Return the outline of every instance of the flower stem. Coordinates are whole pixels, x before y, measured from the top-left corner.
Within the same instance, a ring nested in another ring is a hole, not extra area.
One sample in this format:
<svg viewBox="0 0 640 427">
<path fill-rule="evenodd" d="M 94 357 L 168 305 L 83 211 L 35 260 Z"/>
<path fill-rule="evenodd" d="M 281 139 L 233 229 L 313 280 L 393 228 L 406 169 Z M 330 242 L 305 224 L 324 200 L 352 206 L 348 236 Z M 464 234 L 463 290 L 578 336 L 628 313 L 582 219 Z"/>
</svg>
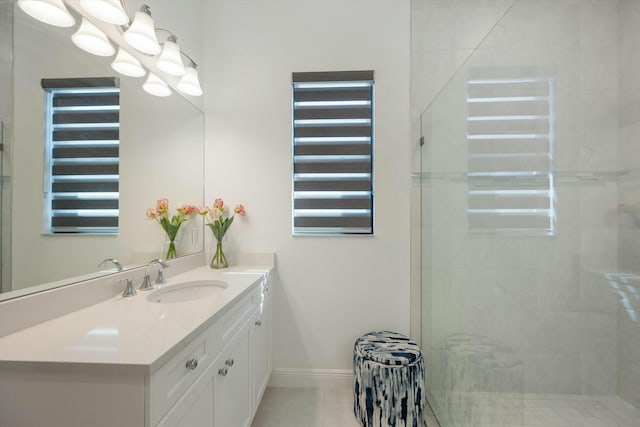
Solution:
<svg viewBox="0 0 640 427">
<path fill-rule="evenodd" d="M 216 269 L 224 268 L 228 267 L 228 262 L 222 248 L 222 242 L 218 239 L 216 246 L 216 251 L 211 261 L 210 267 Z"/>
<path fill-rule="evenodd" d="M 177 257 L 177 254 L 175 244 L 173 240 L 171 240 L 169 245 L 165 259 L 172 259 Z"/>
</svg>

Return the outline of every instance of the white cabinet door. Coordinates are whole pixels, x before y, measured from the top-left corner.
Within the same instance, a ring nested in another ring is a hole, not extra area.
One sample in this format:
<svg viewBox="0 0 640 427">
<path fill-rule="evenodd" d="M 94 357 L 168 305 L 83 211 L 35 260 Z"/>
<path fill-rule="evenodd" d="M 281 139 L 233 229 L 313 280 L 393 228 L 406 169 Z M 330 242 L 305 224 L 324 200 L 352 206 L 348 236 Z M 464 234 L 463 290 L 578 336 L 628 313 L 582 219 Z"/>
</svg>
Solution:
<svg viewBox="0 0 640 427">
<path fill-rule="evenodd" d="M 252 321 L 251 351 L 252 367 L 252 398 L 254 412 L 257 411 L 261 399 L 270 377 L 272 365 L 271 354 L 271 329 L 272 325 L 271 316 L 271 303 L 270 298 L 265 298 L 262 307 L 262 312 L 258 311 Z"/>
<path fill-rule="evenodd" d="M 213 370 L 211 369 L 206 371 L 199 380 L 194 385 L 176 404 L 158 424 L 157 427 L 213 427 L 214 423 L 214 379 L 212 375 Z"/>
<path fill-rule="evenodd" d="M 223 351 L 219 358 L 214 364 L 216 368 L 214 374 L 214 427 L 249 427 L 252 415 L 250 379 L 249 348 L 249 324 L 246 324 Z"/>
<path fill-rule="evenodd" d="M 177 423 L 176 427 L 181 427 L 185 426 L 194 427 L 213 427 L 213 394 L 214 392 L 213 381 L 209 381 L 207 385 L 206 389 L 202 392 L 187 412 L 185 416 Z"/>
</svg>

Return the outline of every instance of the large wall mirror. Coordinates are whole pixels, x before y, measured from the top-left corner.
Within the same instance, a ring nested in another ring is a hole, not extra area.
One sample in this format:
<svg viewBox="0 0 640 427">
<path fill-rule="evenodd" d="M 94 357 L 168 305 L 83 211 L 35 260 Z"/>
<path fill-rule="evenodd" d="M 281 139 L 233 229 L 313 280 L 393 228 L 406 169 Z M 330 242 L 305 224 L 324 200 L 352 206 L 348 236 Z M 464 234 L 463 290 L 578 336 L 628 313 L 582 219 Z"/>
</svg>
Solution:
<svg viewBox="0 0 640 427">
<path fill-rule="evenodd" d="M 177 93 L 165 98 L 151 96 L 142 90 L 143 78 L 119 76 L 110 67 L 111 58 L 94 56 L 77 48 L 70 39 L 81 19 L 71 28 L 52 27 L 35 20 L 20 10 L 13 0 L 0 0 L 0 118 L 2 122 L 2 151 L 1 222 L 2 244 L 1 300 L 112 273 L 109 265 L 98 268 L 98 263 L 105 258 L 116 258 L 126 268 L 137 267 L 156 257 L 164 257 L 168 243 L 165 233 L 157 222 L 146 218 L 145 209 L 155 206 L 157 199 L 168 198 L 172 214 L 180 203 L 197 204 L 203 204 L 203 181 L 204 117 L 197 99 L 188 99 Z M 119 77 L 120 91 L 119 231 L 117 235 L 50 235 L 43 230 L 46 202 L 44 198 L 45 138 L 44 109 L 45 93 L 41 85 L 41 79 L 92 77 Z M 183 47 L 197 60 L 202 57 L 202 24 L 192 17 L 201 17 L 202 0 L 152 0 L 145 2 L 151 6 L 157 27 L 168 27 L 177 34 Z M 181 229 L 176 240 L 178 257 L 203 251 L 203 225 L 200 216 L 193 216 Z M 130 17 L 140 5 L 140 1 L 125 1 Z"/>
</svg>

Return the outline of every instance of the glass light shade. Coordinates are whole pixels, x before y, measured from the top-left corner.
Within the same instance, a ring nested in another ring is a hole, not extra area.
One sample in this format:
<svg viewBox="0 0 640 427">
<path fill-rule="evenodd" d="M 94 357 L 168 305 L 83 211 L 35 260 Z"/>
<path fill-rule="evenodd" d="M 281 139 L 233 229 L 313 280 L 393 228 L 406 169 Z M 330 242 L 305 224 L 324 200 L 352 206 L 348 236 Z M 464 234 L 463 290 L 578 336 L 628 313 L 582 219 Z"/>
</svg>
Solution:
<svg viewBox="0 0 640 427">
<path fill-rule="evenodd" d="M 23 11 L 32 17 L 42 22 L 52 25 L 62 27 L 70 27 L 75 24 L 75 20 L 61 0 L 19 0 L 17 4 Z"/>
<path fill-rule="evenodd" d="M 125 50 L 119 47 L 118 52 L 114 60 L 111 64 L 112 69 L 121 74 L 126 76 L 137 77 L 143 77 L 146 73 L 145 69 L 142 67 L 139 61 Z"/>
<path fill-rule="evenodd" d="M 143 85 L 143 89 L 148 93 L 155 96 L 164 97 L 171 95 L 171 90 L 167 84 L 157 76 L 150 72 L 148 77 L 146 81 Z"/>
<path fill-rule="evenodd" d="M 185 68 L 181 58 L 180 50 L 175 38 L 176 37 L 170 37 L 165 43 L 161 54 L 157 62 L 157 67 L 162 71 L 175 76 L 181 76 L 185 74 Z"/>
<path fill-rule="evenodd" d="M 137 50 L 145 54 L 155 55 L 161 52 L 161 48 L 156 36 L 153 20 L 150 14 L 149 9 L 146 5 L 143 5 L 140 10 L 135 13 L 134 19 L 130 27 L 125 31 L 123 36 L 128 43 Z"/>
<path fill-rule="evenodd" d="M 76 32 L 71 36 L 72 40 L 77 46 L 86 51 L 95 55 L 102 56 L 110 56 L 114 54 L 115 50 L 104 33 L 103 33 L 96 27 L 87 20 L 83 18 L 80 26 Z"/>
<path fill-rule="evenodd" d="M 103 21 L 117 25 L 124 25 L 129 22 L 129 18 L 124 10 L 120 0 L 80 0 L 80 4 L 82 8 L 93 16 Z"/>
<path fill-rule="evenodd" d="M 188 66 L 185 73 L 182 77 L 177 84 L 178 89 L 183 93 L 188 95 L 195 96 L 201 96 L 203 92 L 200 85 L 198 77 L 198 72 L 194 67 Z"/>
</svg>

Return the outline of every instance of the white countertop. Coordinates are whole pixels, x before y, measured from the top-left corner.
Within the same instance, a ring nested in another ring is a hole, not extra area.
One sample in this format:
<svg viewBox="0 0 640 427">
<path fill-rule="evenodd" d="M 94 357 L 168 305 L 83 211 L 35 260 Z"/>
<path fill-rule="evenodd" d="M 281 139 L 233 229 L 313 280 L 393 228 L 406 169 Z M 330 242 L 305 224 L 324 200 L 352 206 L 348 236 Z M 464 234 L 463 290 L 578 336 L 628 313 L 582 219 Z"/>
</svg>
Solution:
<svg viewBox="0 0 640 427">
<path fill-rule="evenodd" d="M 259 284 L 263 276 L 271 270 L 271 266 L 238 266 L 216 271 L 208 267 L 200 267 L 169 278 L 163 287 L 169 287 L 173 284 L 195 280 L 219 280 L 229 283 L 225 290 L 210 297 L 179 303 L 161 304 L 149 302 L 146 298 L 150 293 L 138 291 L 136 296 L 124 298 L 119 295 L 113 298 L 0 338 L 0 364 L 69 364 L 111 367 L 136 367 L 148 372 L 155 370 L 161 362 L 174 353 L 185 343 L 202 331 L 225 311 L 229 303 L 238 299 Z"/>
</svg>

